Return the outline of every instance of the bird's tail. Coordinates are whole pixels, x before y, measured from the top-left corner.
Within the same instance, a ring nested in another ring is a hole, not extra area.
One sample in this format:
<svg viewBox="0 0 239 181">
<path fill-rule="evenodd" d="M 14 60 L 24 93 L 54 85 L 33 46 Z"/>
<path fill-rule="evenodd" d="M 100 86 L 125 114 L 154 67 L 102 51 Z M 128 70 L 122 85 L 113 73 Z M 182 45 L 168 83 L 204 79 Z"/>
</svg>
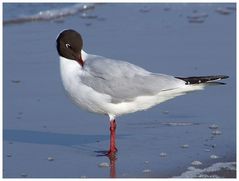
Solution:
<svg viewBox="0 0 239 181">
<path fill-rule="evenodd" d="M 211 76 L 203 76 L 187 77 L 175 77 L 182 80 L 186 82 L 186 85 L 193 84 L 209 83 L 218 81 L 220 80 L 229 78 L 229 76 L 225 75 L 215 75 Z"/>
</svg>

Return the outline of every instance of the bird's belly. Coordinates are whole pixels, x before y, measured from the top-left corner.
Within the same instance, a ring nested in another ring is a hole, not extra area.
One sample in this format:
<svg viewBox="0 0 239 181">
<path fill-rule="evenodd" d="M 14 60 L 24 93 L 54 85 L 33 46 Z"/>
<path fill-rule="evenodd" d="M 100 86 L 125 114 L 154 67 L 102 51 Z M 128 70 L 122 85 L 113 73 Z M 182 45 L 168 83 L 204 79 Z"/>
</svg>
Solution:
<svg viewBox="0 0 239 181">
<path fill-rule="evenodd" d="M 78 106 L 88 111 L 101 114 L 106 114 L 108 113 L 105 107 L 108 101 L 108 99 L 106 95 L 99 94 L 99 93 L 95 91 L 91 88 L 82 84 L 83 85 L 80 85 L 72 87 L 65 87 L 65 89 L 72 101 Z"/>
</svg>

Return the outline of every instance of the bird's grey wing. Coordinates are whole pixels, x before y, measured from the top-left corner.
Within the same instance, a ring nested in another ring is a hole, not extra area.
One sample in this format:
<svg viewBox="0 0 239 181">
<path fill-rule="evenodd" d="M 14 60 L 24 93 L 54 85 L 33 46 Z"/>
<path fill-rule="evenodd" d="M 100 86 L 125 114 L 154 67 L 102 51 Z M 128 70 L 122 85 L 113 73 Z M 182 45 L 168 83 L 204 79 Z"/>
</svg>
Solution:
<svg viewBox="0 0 239 181">
<path fill-rule="evenodd" d="M 177 88 L 186 83 L 181 80 L 177 79 L 172 76 L 161 74 L 154 74 L 143 69 L 135 65 L 128 63 L 129 62 L 118 61 L 97 56 L 92 56 L 91 59 L 88 59 L 85 65 L 86 74 L 83 76 L 81 78 L 82 83 L 94 89 L 95 91 L 106 94 L 111 96 L 111 103 L 118 103 L 127 101 L 131 101 L 137 97 L 141 96 L 145 96 L 154 95 L 162 91 L 173 89 Z"/>
</svg>

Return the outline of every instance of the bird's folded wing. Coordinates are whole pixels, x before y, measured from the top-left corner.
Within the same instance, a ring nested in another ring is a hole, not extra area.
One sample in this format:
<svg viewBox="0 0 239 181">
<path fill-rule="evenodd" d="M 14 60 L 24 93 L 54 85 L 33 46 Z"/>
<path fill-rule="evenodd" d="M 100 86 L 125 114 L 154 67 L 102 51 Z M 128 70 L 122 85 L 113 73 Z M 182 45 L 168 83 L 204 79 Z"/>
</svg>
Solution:
<svg viewBox="0 0 239 181">
<path fill-rule="evenodd" d="M 171 90 L 185 85 L 185 82 L 176 78 L 172 76 L 161 74 L 154 74 L 143 69 L 135 65 L 131 64 L 127 62 L 109 59 L 102 57 L 90 55 L 87 60 L 84 68 L 86 73 L 80 77 L 82 83 L 90 87 L 96 91 L 111 96 L 111 103 L 118 103 L 127 101 L 131 101 L 140 96 L 148 96 L 157 94 L 161 91 Z"/>
</svg>

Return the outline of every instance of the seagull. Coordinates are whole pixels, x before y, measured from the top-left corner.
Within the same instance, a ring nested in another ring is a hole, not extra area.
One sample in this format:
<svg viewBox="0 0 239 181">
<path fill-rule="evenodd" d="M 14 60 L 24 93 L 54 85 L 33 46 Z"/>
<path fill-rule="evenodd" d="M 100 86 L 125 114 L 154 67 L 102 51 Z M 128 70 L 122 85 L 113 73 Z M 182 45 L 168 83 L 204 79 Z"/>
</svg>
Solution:
<svg viewBox="0 0 239 181">
<path fill-rule="evenodd" d="M 115 138 L 116 136 L 116 117 L 126 114 L 148 109 L 156 105 L 178 96 L 183 95 L 189 92 L 204 89 L 204 87 L 212 82 L 227 78 L 230 76 L 223 75 L 184 77 L 176 77 L 174 76 L 150 72 L 140 67 L 125 61 L 111 59 L 101 56 L 86 53 L 83 49 L 83 40 L 81 35 L 77 31 L 70 29 L 62 31 L 58 36 L 56 42 L 56 46 L 60 61 L 60 70 L 63 86 L 67 94 L 76 105 L 88 111 L 109 116 L 110 128 L 110 140 L 109 151 L 107 151 L 106 155 L 115 155 L 117 151 Z"/>
</svg>

